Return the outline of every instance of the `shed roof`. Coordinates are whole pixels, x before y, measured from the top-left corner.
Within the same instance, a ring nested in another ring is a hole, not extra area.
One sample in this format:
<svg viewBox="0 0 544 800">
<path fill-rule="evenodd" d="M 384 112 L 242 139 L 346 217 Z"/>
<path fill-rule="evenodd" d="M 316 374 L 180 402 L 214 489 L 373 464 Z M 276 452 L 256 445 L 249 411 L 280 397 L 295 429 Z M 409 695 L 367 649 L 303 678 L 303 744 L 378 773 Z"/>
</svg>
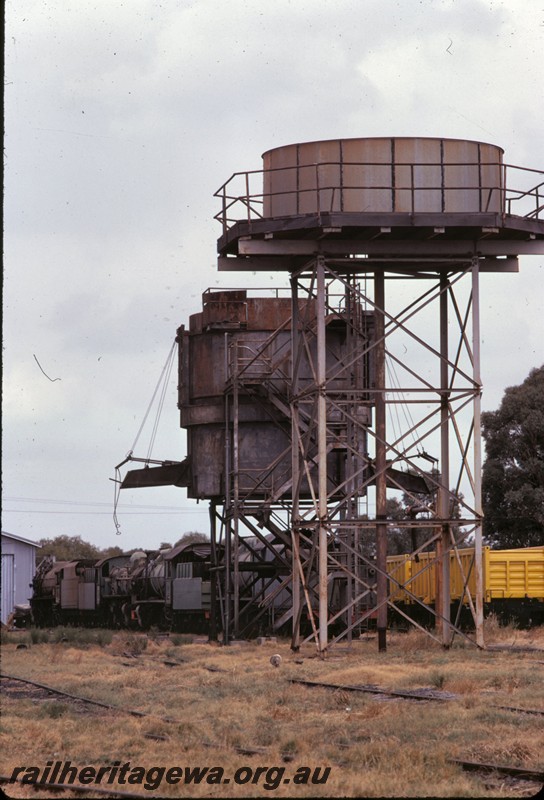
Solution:
<svg viewBox="0 0 544 800">
<path fill-rule="evenodd" d="M 1 536 L 24 543 L 36 548 L 40 548 L 40 544 L 36 542 L 21 536 L 4 531 L 1 531 Z"/>
</svg>

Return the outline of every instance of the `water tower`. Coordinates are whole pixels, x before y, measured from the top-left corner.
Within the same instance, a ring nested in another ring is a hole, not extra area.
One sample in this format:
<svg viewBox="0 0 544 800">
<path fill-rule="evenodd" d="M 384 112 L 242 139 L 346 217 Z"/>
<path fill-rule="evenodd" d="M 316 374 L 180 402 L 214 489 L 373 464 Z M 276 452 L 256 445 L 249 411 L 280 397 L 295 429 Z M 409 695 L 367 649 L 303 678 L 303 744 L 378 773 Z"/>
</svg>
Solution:
<svg viewBox="0 0 544 800">
<path fill-rule="evenodd" d="M 219 271 L 278 273 L 278 284 L 290 287 L 256 294 L 246 289 L 205 292 L 202 311 L 178 330 L 181 424 L 188 430 L 188 457 L 182 465 L 166 465 L 156 482 L 187 486 L 189 496 L 210 500 L 212 532 L 225 641 L 244 633 L 245 622 L 277 606 L 276 628 L 290 622 L 295 649 L 301 643 L 300 620 L 305 615 L 321 655 L 336 641 L 348 640 L 370 620 L 377 624 L 379 649 L 385 650 L 388 612 L 419 625 L 416 609 L 421 607 L 436 620 L 434 638 L 448 646 L 454 633 L 466 636 L 450 613 L 450 568 L 459 572 L 474 622 L 477 645 L 483 644 L 479 285 L 480 273 L 517 272 L 519 255 L 544 253 L 543 172 L 506 165 L 500 146 L 473 141 L 432 138 L 383 137 L 310 142 L 278 147 L 263 154 L 263 170 L 235 173 L 218 191 L 222 235 L 218 241 Z M 410 553 L 387 569 L 393 538 L 411 541 Z M 416 586 L 432 579 L 433 606 L 416 596 Z M 151 469 L 124 485 L 150 485 Z M 393 515 L 391 499 L 402 497 L 406 513 Z M 470 565 L 459 554 L 469 543 L 475 549 Z M 255 588 L 252 605 L 242 598 L 249 583 Z M 251 532 L 253 539 L 241 542 L 242 530 Z M 401 607 L 396 601 L 401 594 L 409 602 Z"/>
<path fill-rule="evenodd" d="M 299 556 L 301 540 L 317 554 L 319 580 L 318 649 L 326 650 L 333 620 L 327 610 L 327 587 L 334 572 L 343 571 L 347 578 L 346 607 L 348 622 L 337 638 L 348 636 L 361 619 L 357 604 L 371 590 L 356 563 L 365 559 L 357 542 L 369 532 L 375 537 L 376 603 L 366 614 L 376 614 L 380 649 L 384 649 L 387 612 L 400 582 L 408 593 L 418 576 L 396 583 L 385 571 L 390 532 L 414 527 L 414 519 L 395 520 L 388 518 L 388 493 L 396 489 L 413 498 L 418 531 L 425 531 L 414 551 L 416 556 L 432 546 L 435 564 L 437 626 L 442 643 L 449 644 L 455 623 L 450 620 L 449 569 L 461 546 L 474 542 L 476 590 L 468 600 L 474 616 L 477 643 L 482 644 L 481 482 L 479 273 L 517 271 L 519 254 L 544 253 L 544 221 L 542 217 L 542 173 L 506 165 L 501 147 L 479 142 L 436 138 L 381 138 L 303 142 L 266 151 L 262 171 L 236 173 L 219 189 L 223 233 L 218 242 L 219 270 L 277 271 L 289 275 L 292 295 L 292 350 L 289 407 L 291 419 L 292 487 L 289 501 L 294 615 L 296 619 L 301 587 L 306 592 L 304 567 Z M 333 325 L 344 326 L 346 353 L 330 365 L 327 332 Z M 327 458 L 342 444 L 345 466 L 333 487 Z M 301 378 L 302 353 L 311 361 L 311 382 Z M 225 498 L 235 519 L 239 499 L 234 490 Z M 315 304 L 315 316 L 301 313 L 301 302 Z M 311 502 L 301 492 L 304 478 L 311 486 Z M 371 336 L 364 328 L 367 319 L 372 318 Z M 363 506 L 372 489 L 372 508 Z M 427 484 L 427 499 L 416 479 Z M 360 442 L 369 442 L 363 454 Z"/>
</svg>

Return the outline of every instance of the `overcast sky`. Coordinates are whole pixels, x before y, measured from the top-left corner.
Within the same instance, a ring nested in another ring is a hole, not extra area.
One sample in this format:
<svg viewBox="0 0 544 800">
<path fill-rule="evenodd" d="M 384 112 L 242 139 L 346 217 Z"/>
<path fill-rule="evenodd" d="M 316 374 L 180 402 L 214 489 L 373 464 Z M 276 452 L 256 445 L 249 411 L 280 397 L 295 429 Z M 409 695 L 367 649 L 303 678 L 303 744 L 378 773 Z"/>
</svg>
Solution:
<svg viewBox="0 0 544 800">
<path fill-rule="evenodd" d="M 544 170 L 543 98 L 544 4 L 541 0 L 257 0 L 92 0 L 10 0 L 6 3 L 4 363 L 3 414 L 3 529 L 35 540 L 62 534 L 79 536 L 100 546 L 153 547 L 191 530 L 207 531 L 207 505 L 187 500 L 184 489 L 166 488 L 124 493 L 119 513 L 123 534 L 116 536 L 112 515 L 114 467 L 132 447 L 178 327 L 201 307 L 201 295 L 209 286 L 244 286 L 245 275 L 216 273 L 216 242 L 221 229 L 213 217 L 219 209 L 212 193 L 235 171 L 260 168 L 264 150 L 297 141 L 366 136 L 434 136 L 483 140 L 504 147 L 506 162 Z M 522 257 L 519 275 L 482 276 L 483 407 L 496 409 L 505 387 L 519 383 L 544 360 L 544 256 Z M 173 373 L 152 457 L 182 460 L 186 441 L 179 426 Z M 139 455 L 147 455 L 151 421 L 140 438 Z M 270 285 L 271 275 L 262 275 L 260 285 Z"/>
</svg>

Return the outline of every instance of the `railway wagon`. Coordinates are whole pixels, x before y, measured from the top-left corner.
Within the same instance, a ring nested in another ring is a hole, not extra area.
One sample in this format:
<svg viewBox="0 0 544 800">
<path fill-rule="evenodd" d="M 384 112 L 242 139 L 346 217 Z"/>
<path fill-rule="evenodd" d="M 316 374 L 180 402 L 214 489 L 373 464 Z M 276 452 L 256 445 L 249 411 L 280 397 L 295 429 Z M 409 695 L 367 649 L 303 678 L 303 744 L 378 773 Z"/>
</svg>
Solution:
<svg viewBox="0 0 544 800">
<path fill-rule="evenodd" d="M 514 621 L 524 625 L 535 625 L 544 624 L 544 547 L 536 547 L 496 550 L 484 546 L 482 562 L 484 610 L 486 614 L 493 612 L 503 621 Z M 436 598 L 436 552 L 421 552 L 417 558 L 407 555 L 388 557 L 388 568 L 392 598 L 399 605 L 415 606 L 415 598 L 429 606 L 434 606 Z M 455 614 L 469 606 L 469 595 L 475 597 L 476 583 L 474 565 L 474 548 L 464 548 L 450 554 L 450 597 Z"/>
</svg>

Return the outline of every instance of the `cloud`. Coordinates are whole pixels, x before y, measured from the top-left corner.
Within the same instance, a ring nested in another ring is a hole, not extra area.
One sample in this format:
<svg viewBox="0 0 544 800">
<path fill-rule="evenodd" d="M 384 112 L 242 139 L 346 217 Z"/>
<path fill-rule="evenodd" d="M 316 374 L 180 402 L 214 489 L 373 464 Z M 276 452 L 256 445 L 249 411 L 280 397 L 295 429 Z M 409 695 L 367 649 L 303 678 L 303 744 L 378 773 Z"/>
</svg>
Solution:
<svg viewBox="0 0 544 800">
<path fill-rule="evenodd" d="M 178 326 L 200 308 L 200 295 L 209 285 L 279 285 L 278 276 L 218 275 L 215 267 L 218 204 L 212 193 L 235 171 L 261 168 L 261 152 L 290 142 L 343 137 L 407 135 L 486 139 L 505 148 L 508 161 L 542 168 L 543 132 L 537 109 L 542 100 L 541 57 L 544 29 L 541 9 L 535 2 L 454 0 L 242 0 L 162 0 L 47 2 L 31 0 L 6 6 L 6 104 L 4 336 L 4 483 L 9 494 L 80 498 L 106 502 L 112 497 L 111 468 L 130 449 Z M 520 381 L 542 358 L 538 272 L 543 260 L 526 258 L 520 276 L 488 276 L 481 280 L 491 307 L 482 310 L 485 404 L 500 398 L 503 387 Z M 184 457 L 184 435 L 179 426 L 174 379 L 168 395 L 156 456 Z M 75 531 L 104 545 L 111 542 L 111 527 L 103 530 L 95 518 L 75 518 L 41 517 L 50 534 Z M 147 498 L 194 508 L 179 490 L 151 490 Z M 159 541 L 170 534 L 134 517 L 131 530 Z M 21 534 L 39 529 L 39 516 L 16 516 Z M 202 506 L 193 518 L 177 517 L 178 533 L 200 525 Z M 521 332 L 513 348 L 504 320 Z M 51 383 L 37 368 L 33 353 L 50 375 L 62 381 Z"/>
</svg>

